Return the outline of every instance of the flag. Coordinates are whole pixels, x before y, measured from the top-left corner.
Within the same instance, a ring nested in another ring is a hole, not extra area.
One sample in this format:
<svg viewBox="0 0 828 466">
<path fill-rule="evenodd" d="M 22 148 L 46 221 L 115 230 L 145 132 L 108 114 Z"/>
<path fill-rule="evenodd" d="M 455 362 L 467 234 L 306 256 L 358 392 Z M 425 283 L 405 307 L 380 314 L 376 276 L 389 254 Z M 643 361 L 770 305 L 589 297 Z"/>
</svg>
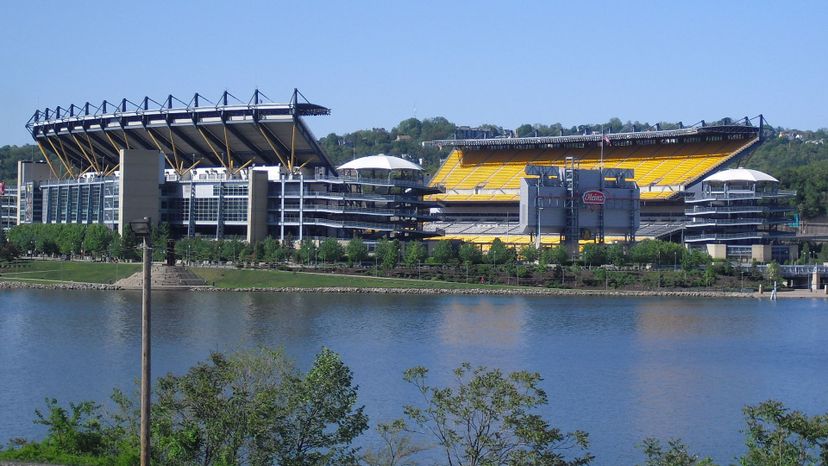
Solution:
<svg viewBox="0 0 828 466">
<path fill-rule="evenodd" d="M 1 181 L 0 182 L 0 196 L 5 195 L 5 182 Z"/>
<path fill-rule="evenodd" d="M 609 146 L 611 145 L 610 139 L 609 139 L 607 135 L 603 135 L 602 142 L 602 144 Z"/>
</svg>

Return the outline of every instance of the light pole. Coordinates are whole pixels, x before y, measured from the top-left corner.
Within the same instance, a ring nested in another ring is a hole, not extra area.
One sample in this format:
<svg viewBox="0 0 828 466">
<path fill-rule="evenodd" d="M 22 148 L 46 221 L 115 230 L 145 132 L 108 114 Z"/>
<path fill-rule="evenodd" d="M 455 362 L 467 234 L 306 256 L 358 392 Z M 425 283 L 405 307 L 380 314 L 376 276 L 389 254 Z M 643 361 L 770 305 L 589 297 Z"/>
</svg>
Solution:
<svg viewBox="0 0 828 466">
<path fill-rule="evenodd" d="M 150 228 L 151 222 L 149 216 L 142 219 L 130 221 L 129 226 L 136 235 L 142 237 L 143 243 L 143 269 L 142 292 L 142 344 L 141 367 L 141 395 L 140 418 L 140 466 L 150 466 L 150 380 L 151 370 L 150 348 L 151 298 L 151 247 Z"/>
</svg>

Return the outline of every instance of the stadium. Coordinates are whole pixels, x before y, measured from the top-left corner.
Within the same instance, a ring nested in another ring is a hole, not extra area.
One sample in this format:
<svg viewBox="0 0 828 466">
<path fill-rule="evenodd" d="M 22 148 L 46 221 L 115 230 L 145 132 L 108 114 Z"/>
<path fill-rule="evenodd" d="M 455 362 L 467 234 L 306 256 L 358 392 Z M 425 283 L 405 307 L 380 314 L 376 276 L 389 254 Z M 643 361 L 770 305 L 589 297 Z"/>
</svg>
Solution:
<svg viewBox="0 0 828 466">
<path fill-rule="evenodd" d="M 214 103 L 198 93 L 186 102 L 171 95 L 159 102 L 146 96 L 137 103 L 127 100 L 36 111 L 26 126 L 43 155 L 43 162 L 20 162 L 16 195 L 16 223 L 100 223 L 123 232 L 125 220 L 146 217 L 169 224 L 174 237 L 234 237 L 256 242 L 268 236 L 282 240 L 362 237 L 370 243 L 382 237 L 462 241 L 488 248 L 496 238 L 510 245 L 566 245 L 573 252 L 588 242 L 624 242 L 652 238 L 684 242 L 687 226 L 700 227 L 697 200 L 686 201 L 709 187 L 704 182 L 717 172 L 740 165 L 763 140 L 764 116 L 663 129 L 659 126 L 641 131 L 542 137 L 493 137 L 487 132 L 461 131 L 458 138 L 423 142 L 427 146 L 453 149 L 429 180 L 421 166 L 403 158 L 380 155 L 362 157 L 336 168 L 316 140 L 305 118 L 330 114 L 329 108 L 311 103 L 295 88 L 288 103 L 274 103 L 257 89 L 246 102 L 225 91 Z M 753 215 L 747 231 L 734 215 L 715 216 L 728 210 L 717 207 L 703 225 L 728 225 L 731 237 L 693 229 L 689 247 L 707 248 L 716 257 L 744 257 L 753 242 L 777 246 L 773 257 L 786 258 L 788 248 L 779 245 L 785 235 L 757 230 L 789 221 L 788 211 L 766 222 Z M 733 245 L 713 248 L 710 243 Z"/>
<path fill-rule="evenodd" d="M 426 197 L 441 204 L 442 221 L 431 224 L 445 231 L 444 239 L 456 239 L 483 245 L 490 244 L 496 237 L 511 244 L 527 244 L 533 239 L 519 226 L 520 183 L 526 176 L 526 166 L 569 166 L 583 170 L 631 170 L 630 180 L 636 183 L 640 192 L 640 226 L 634 233 L 633 238 L 670 238 L 679 240 L 685 220 L 684 193 L 694 190 L 707 175 L 743 161 L 761 143 L 764 120 L 761 116 L 723 124 L 709 125 L 702 122 L 691 127 L 666 130 L 657 129 L 638 132 L 550 137 L 433 140 L 426 144 L 454 149 L 431 180 L 430 185 L 445 191 Z M 557 244 L 561 238 L 551 235 L 542 237 L 543 244 Z M 606 236 L 606 241 L 627 240 L 632 238 Z"/>
<path fill-rule="evenodd" d="M 424 195 L 440 193 L 440 188 L 426 186 L 421 166 L 396 157 L 380 156 L 362 158 L 337 170 L 319 146 L 304 117 L 330 114 L 330 109 L 309 102 L 295 89 L 288 103 L 274 103 L 258 90 L 245 103 L 225 91 L 215 103 L 196 93 L 187 103 L 171 95 L 161 103 L 146 96 L 137 104 L 124 98 L 117 105 L 107 102 L 36 111 L 26 126 L 44 157 L 43 163 L 19 163 L 17 223 L 101 223 L 122 233 L 129 220 L 149 217 L 154 222 L 168 222 L 174 236 L 240 237 L 252 242 L 271 236 L 280 239 L 350 238 L 356 235 L 369 239 L 384 237 L 418 239 L 438 234 L 424 230 L 424 222 L 435 218 L 429 213 L 433 203 L 422 199 Z"/>
</svg>

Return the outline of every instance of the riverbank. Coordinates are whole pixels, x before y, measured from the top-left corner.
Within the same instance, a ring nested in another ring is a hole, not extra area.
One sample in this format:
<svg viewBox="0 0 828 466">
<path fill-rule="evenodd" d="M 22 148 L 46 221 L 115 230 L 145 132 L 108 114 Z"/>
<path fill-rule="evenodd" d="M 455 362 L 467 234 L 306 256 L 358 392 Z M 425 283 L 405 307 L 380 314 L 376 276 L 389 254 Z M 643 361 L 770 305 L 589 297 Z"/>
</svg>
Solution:
<svg viewBox="0 0 828 466">
<path fill-rule="evenodd" d="M 182 287 L 177 291 L 222 292 L 291 293 L 379 294 L 436 295 L 510 295 L 533 296 L 576 296 L 663 297 L 732 298 L 751 298 L 770 299 L 770 293 L 761 294 L 753 292 L 732 292 L 709 290 L 611 290 L 572 289 L 519 287 L 503 288 L 439 288 L 352 287 L 342 286 L 304 287 L 248 287 L 226 288 L 208 286 L 193 288 Z M 71 282 L 52 283 L 32 282 L 0 281 L 0 290 L 9 289 L 97 290 L 107 291 L 118 291 L 124 289 L 116 285 L 106 284 Z M 818 293 L 812 293 L 805 290 L 779 291 L 779 299 L 795 298 L 828 298 L 828 296 Z M 155 290 L 161 292 L 167 290 Z"/>
<path fill-rule="evenodd" d="M 251 269 L 195 267 L 189 269 L 205 281 L 208 285 L 196 287 L 184 286 L 170 288 L 184 291 L 233 292 L 400 294 L 461 295 L 625 296 L 665 296 L 715 298 L 753 298 L 770 299 L 770 293 L 741 292 L 699 288 L 680 288 L 670 287 L 632 290 L 628 288 L 559 288 L 459 282 L 453 281 L 342 274 L 304 271 L 289 271 L 266 269 Z M 23 288 L 71 290 L 121 290 L 126 289 L 115 284 L 116 280 L 140 270 L 140 264 L 109 264 L 89 262 L 76 262 L 32 261 L 18 269 L 4 269 L 0 274 L 0 289 Z M 811 293 L 806 290 L 780 291 L 778 298 L 827 298 L 823 293 Z"/>
</svg>

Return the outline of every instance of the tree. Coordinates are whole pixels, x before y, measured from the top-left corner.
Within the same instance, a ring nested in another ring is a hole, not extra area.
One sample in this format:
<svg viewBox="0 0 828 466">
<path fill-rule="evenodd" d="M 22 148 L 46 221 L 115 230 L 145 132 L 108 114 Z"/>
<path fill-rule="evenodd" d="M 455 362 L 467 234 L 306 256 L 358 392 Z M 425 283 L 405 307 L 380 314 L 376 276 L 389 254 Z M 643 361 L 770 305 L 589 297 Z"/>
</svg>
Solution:
<svg viewBox="0 0 828 466">
<path fill-rule="evenodd" d="M 706 286 L 710 286 L 716 282 L 717 276 L 716 269 L 711 265 L 707 265 L 704 270 L 704 278 Z"/>
<path fill-rule="evenodd" d="M 382 445 L 379 449 L 366 452 L 361 459 L 369 466 L 416 466 L 416 462 L 410 460 L 411 457 L 427 448 L 422 445 L 414 443 L 409 435 L 407 435 L 405 424 L 403 420 L 399 419 L 389 423 L 382 423 L 377 426 L 377 431 L 382 441 Z"/>
<path fill-rule="evenodd" d="M 317 247 L 313 241 L 309 239 L 305 239 L 300 243 L 300 247 L 297 253 L 297 257 L 300 263 L 304 264 L 309 265 L 312 258 L 314 258 L 317 251 Z"/>
<path fill-rule="evenodd" d="M 771 261 L 767 266 L 766 272 L 768 281 L 773 282 L 781 282 L 782 278 L 780 265 L 775 261 Z"/>
<path fill-rule="evenodd" d="M 443 451 L 444 463 L 451 466 L 502 464 L 519 465 L 588 465 L 594 456 L 587 452 L 588 436 L 583 432 L 564 433 L 531 411 L 548 403 L 547 394 L 538 386 L 542 379 L 538 373 L 519 371 L 504 375 L 499 369 L 473 368 L 465 362 L 454 371 L 455 379 L 454 387 L 435 387 L 427 384 L 428 369 L 415 367 L 405 371 L 403 379 L 415 386 L 422 397 L 424 406 L 405 405 L 405 416 L 424 432 L 431 435 Z M 568 460 L 567 453 L 578 455 Z"/>
<path fill-rule="evenodd" d="M 606 259 L 607 263 L 613 264 L 617 267 L 621 267 L 627 264 L 627 257 L 625 247 L 621 244 L 616 243 L 607 246 L 605 250 L 606 252 Z"/>
<path fill-rule="evenodd" d="M 481 250 L 475 245 L 471 243 L 467 243 L 463 242 L 458 249 L 458 257 L 463 263 L 470 264 L 476 264 L 481 263 L 483 258 Z"/>
<path fill-rule="evenodd" d="M 528 262 L 535 262 L 538 258 L 539 253 L 537 248 L 533 244 L 529 244 L 524 246 L 520 249 L 520 256 L 523 261 Z"/>
<path fill-rule="evenodd" d="M 306 374 L 297 371 L 281 351 L 263 349 L 226 356 L 219 353 L 212 354 L 209 360 L 198 364 L 181 376 L 168 375 L 158 380 L 157 402 L 153 406 L 153 439 L 160 464 L 181 465 L 198 464 L 202 465 L 263 464 L 297 465 L 312 464 L 325 465 L 356 464 L 356 450 L 350 446 L 353 440 L 367 428 L 367 420 L 362 407 L 355 407 L 358 389 L 353 385 L 351 371 L 334 352 L 323 348 Z"/>
<path fill-rule="evenodd" d="M 319 245 L 319 258 L 324 262 L 338 262 L 342 257 L 344 253 L 343 248 L 335 238 L 327 238 Z"/>
<path fill-rule="evenodd" d="M 489 250 L 487 253 L 487 262 L 490 262 L 494 264 L 507 264 L 515 261 L 515 251 L 511 248 L 507 248 L 505 244 L 498 238 L 495 238 L 490 246 Z"/>
<path fill-rule="evenodd" d="M 565 248 L 561 246 L 556 246 L 543 249 L 540 254 L 541 256 L 541 262 L 545 264 L 550 264 L 563 265 L 568 262 L 568 256 L 567 252 Z"/>
<path fill-rule="evenodd" d="M 437 241 L 432 251 L 430 262 L 441 265 L 446 265 L 456 257 L 456 252 L 453 245 L 450 241 Z"/>
<path fill-rule="evenodd" d="M 82 248 L 87 254 L 102 255 L 106 253 L 112 240 L 112 232 L 105 226 L 101 224 L 94 224 L 86 226 L 86 232 L 83 238 L 83 246 Z"/>
<path fill-rule="evenodd" d="M 423 261 L 427 258 L 427 251 L 425 247 L 422 242 L 409 242 L 407 245 L 405 255 L 405 262 L 407 266 L 412 267 L 417 265 Z"/>
<path fill-rule="evenodd" d="M 279 465 L 338 465 L 357 464 L 357 450 L 351 446 L 352 441 L 368 428 L 368 420 L 363 407 L 356 407 L 357 387 L 353 385 L 353 374 L 334 351 L 324 348 L 316 357 L 310 370 L 303 376 L 291 376 L 284 385 L 282 393 L 277 393 L 276 401 L 286 401 L 283 407 L 271 402 L 255 417 L 270 427 L 266 432 L 264 445 L 272 445 L 272 457 Z"/>
<path fill-rule="evenodd" d="M 689 271 L 710 263 L 711 259 L 707 253 L 703 251 L 695 249 L 685 249 L 681 258 L 681 265 L 683 269 Z"/>
<path fill-rule="evenodd" d="M 368 256 L 367 248 L 363 241 L 360 237 L 354 236 L 348 243 L 346 248 L 349 265 L 362 263 Z"/>
<path fill-rule="evenodd" d="M 390 269 L 396 266 L 399 260 L 399 252 L 400 250 L 399 241 L 395 240 L 390 240 L 383 238 L 378 241 L 374 252 L 375 256 L 384 269 Z"/>
<path fill-rule="evenodd" d="M 787 465 L 805 465 L 828 464 L 828 415 L 810 417 L 799 411 L 790 411 L 777 401 L 770 400 L 753 406 L 748 406 L 743 409 L 747 422 L 746 439 L 747 452 L 740 460 L 740 466 Z"/>
<path fill-rule="evenodd" d="M 581 256 L 581 260 L 584 265 L 595 266 L 599 266 L 607 263 L 607 253 L 605 245 L 596 243 L 589 243 L 584 245 Z"/>
<path fill-rule="evenodd" d="M 120 242 L 120 258 L 127 260 L 132 260 L 138 258 L 138 252 L 137 250 L 139 242 L 137 237 L 128 223 L 124 228 L 124 232 Z"/>
<path fill-rule="evenodd" d="M 646 461 L 643 466 L 713 466 L 714 464 L 710 458 L 706 458 L 700 459 L 698 455 L 690 453 L 687 448 L 681 440 L 674 439 L 668 441 L 666 451 L 660 441 L 654 438 L 648 438 L 643 441 L 641 447 L 646 457 Z"/>
</svg>

